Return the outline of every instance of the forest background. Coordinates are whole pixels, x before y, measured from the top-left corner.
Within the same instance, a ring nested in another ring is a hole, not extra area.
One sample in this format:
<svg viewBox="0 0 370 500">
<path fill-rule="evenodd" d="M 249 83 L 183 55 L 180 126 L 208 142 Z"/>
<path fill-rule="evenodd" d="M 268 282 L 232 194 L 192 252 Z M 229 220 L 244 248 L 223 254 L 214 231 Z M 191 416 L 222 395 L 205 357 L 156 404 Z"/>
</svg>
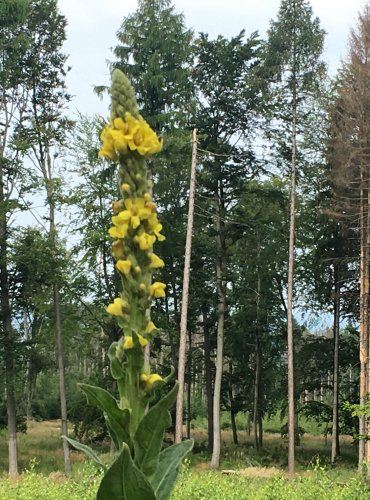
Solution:
<svg viewBox="0 0 370 500">
<path fill-rule="evenodd" d="M 367 362 L 369 344 L 368 295 L 369 271 L 368 138 L 370 10 L 365 6 L 350 36 L 349 49 L 336 75 L 329 78 L 324 57 L 324 29 L 307 1 L 283 0 L 265 36 L 255 32 L 259 27 L 216 37 L 191 31 L 176 7 L 166 0 L 141 0 L 136 11 L 117 21 L 110 34 L 114 48 L 107 55 L 109 62 L 95 77 L 88 69 L 72 78 L 73 46 L 69 60 L 66 21 L 55 0 L 21 0 L 2 4 L 0 29 L 1 73 L 1 167 L 0 218 L 2 327 L 0 349 L 1 423 L 9 432 L 9 474 L 18 472 L 16 434 L 30 421 L 62 418 L 63 434 L 68 434 L 67 421 L 74 426 L 74 436 L 87 441 L 105 439 L 102 415 L 85 404 L 84 396 L 75 390 L 77 380 L 113 388 L 107 361 L 107 348 L 117 335 L 116 325 L 105 314 L 105 307 L 117 293 L 118 279 L 110 253 L 107 231 L 117 190 L 115 172 L 97 155 L 104 116 L 94 114 L 106 97 L 109 69 L 118 66 L 134 82 L 142 114 L 164 139 L 164 152 L 150 164 L 157 202 L 167 239 L 157 251 L 166 264 L 159 277 L 167 286 L 167 296 L 153 307 L 152 318 L 161 331 L 149 358 L 159 372 L 168 373 L 169 365 L 178 366 L 179 326 L 181 309 L 192 129 L 198 129 L 197 177 L 187 339 L 184 422 L 189 435 L 192 428 L 207 428 L 206 448 L 217 468 L 222 451 L 219 428 L 231 428 L 234 443 L 238 444 L 238 429 L 252 434 L 255 450 L 263 449 L 264 422 L 279 415 L 281 436 L 290 435 L 290 446 L 299 445 L 305 419 L 319 424 L 324 435 L 333 434 L 332 463 L 340 456 L 339 435 L 352 435 L 359 449 L 359 463 L 368 461 L 366 403 L 369 384 Z M 294 381 L 290 404 L 295 425 L 287 426 L 288 398 L 287 318 L 293 306 L 290 381 Z M 90 113 L 71 112 L 75 79 L 84 94 L 95 83 L 96 101 L 81 100 L 81 109 Z M 287 277 L 292 254 L 295 258 L 290 304 Z M 65 471 L 70 471 L 70 451 L 64 441 Z M 76 67 L 95 67 L 96 53 Z M 294 253 L 289 255 L 289 234 L 294 235 Z M 289 468 L 294 467 L 294 456 L 289 455 Z"/>
</svg>

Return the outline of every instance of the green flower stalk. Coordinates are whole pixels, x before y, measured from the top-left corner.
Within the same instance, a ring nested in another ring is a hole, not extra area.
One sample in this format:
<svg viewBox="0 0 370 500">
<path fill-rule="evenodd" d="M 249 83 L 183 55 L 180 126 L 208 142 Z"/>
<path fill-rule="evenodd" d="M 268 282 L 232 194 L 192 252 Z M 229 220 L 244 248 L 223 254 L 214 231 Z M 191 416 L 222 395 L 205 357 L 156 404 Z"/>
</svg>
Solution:
<svg viewBox="0 0 370 500">
<path fill-rule="evenodd" d="M 91 449 L 67 438 L 72 445 L 86 453 L 105 470 L 97 495 L 97 500 L 168 500 L 176 480 L 182 459 L 192 448 L 193 442 L 189 440 L 162 450 L 164 432 L 171 422 L 169 410 L 175 401 L 178 387 L 176 382 L 172 388 L 160 401 L 148 409 L 148 405 L 154 394 L 166 381 L 159 374 L 151 372 L 144 362 L 144 350 L 157 330 L 148 314 L 152 300 L 165 297 L 165 284 L 152 280 L 153 273 L 164 266 L 163 260 L 152 251 L 154 243 L 165 239 L 157 215 L 155 203 L 151 200 L 146 162 L 147 157 L 160 151 L 163 144 L 139 113 L 133 88 L 125 75 L 117 69 L 112 74 L 110 121 L 101 134 L 102 146 L 99 155 L 118 164 L 119 174 L 120 199 L 113 202 L 112 224 L 108 232 L 112 239 L 112 252 L 122 283 L 122 292 L 106 309 L 109 314 L 115 317 L 122 333 L 120 340 L 112 344 L 108 352 L 112 376 L 117 382 L 119 401 L 103 389 L 85 384 L 78 384 L 86 395 L 89 403 L 98 407 L 104 412 L 109 432 L 117 450 L 117 456 L 108 470 Z"/>
</svg>

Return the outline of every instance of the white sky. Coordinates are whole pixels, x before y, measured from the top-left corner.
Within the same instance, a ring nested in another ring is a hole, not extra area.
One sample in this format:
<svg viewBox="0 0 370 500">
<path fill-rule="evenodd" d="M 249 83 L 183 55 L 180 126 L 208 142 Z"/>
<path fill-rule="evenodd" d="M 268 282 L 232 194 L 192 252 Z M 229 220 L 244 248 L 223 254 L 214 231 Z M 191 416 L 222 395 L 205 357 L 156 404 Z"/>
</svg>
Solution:
<svg viewBox="0 0 370 500">
<path fill-rule="evenodd" d="M 70 93 L 74 96 L 71 108 L 89 114 L 99 113 L 107 116 L 107 102 L 102 103 L 93 92 L 92 85 L 109 84 L 109 76 L 106 61 L 112 58 L 110 48 L 116 45 L 116 33 L 121 24 L 123 17 L 135 11 L 137 6 L 137 0 L 59 0 L 59 8 L 68 20 L 68 38 L 64 50 L 70 55 L 69 63 L 72 67 L 67 81 Z M 208 33 L 212 38 L 220 34 L 228 37 L 236 34 L 245 28 L 247 36 L 255 30 L 263 37 L 271 19 L 276 19 L 281 0 L 172 0 L 177 12 L 184 12 L 186 26 L 197 32 L 202 31 Z M 363 8 L 364 0 L 311 0 L 314 14 L 320 18 L 322 27 L 327 31 L 325 58 L 329 65 L 330 72 L 334 74 L 341 58 L 345 58 L 349 29 L 354 25 L 358 12 Z"/>
</svg>

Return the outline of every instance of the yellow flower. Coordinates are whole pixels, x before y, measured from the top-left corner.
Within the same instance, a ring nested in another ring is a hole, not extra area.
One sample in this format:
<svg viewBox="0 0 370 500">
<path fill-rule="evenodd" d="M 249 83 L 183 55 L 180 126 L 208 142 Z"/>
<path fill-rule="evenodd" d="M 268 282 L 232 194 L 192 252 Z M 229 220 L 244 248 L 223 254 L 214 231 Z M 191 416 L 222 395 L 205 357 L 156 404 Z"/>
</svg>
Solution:
<svg viewBox="0 0 370 500">
<path fill-rule="evenodd" d="M 99 155 L 115 161 L 118 154 L 126 154 L 128 148 L 132 151 L 136 151 L 141 155 L 146 155 L 155 153 L 160 151 L 162 147 L 162 141 L 158 139 L 155 133 L 150 127 L 148 123 L 141 117 L 137 119 L 127 112 L 125 115 L 124 120 L 119 117 L 114 119 L 113 122 L 105 127 L 101 134 L 102 146 Z"/>
<path fill-rule="evenodd" d="M 110 159 L 114 161 L 117 160 L 117 157 L 114 145 L 114 140 L 110 132 L 111 128 L 107 126 L 102 132 L 101 135 L 101 139 L 103 143 L 102 146 L 101 150 L 99 152 L 99 156 L 105 157 Z"/>
<path fill-rule="evenodd" d="M 117 215 L 112 217 L 112 221 L 115 227 L 111 227 L 108 232 L 111 237 L 118 238 L 124 238 L 127 234 L 128 229 L 128 225 L 127 222 L 123 221 L 119 218 L 119 214 Z"/>
<path fill-rule="evenodd" d="M 148 219 L 151 214 L 151 210 L 145 207 L 145 200 L 142 198 L 127 198 L 124 202 L 125 206 L 127 210 L 124 210 L 117 215 L 118 220 L 122 223 L 130 224 L 135 230 L 140 224 L 141 220 Z"/>
<path fill-rule="evenodd" d="M 133 348 L 134 346 L 133 338 L 131 336 L 127 336 L 124 340 L 123 348 L 126 350 Z M 148 340 L 146 339 L 142 336 L 138 334 L 138 339 L 141 346 L 144 347 L 148 344 Z"/>
<path fill-rule="evenodd" d="M 137 150 L 138 153 L 143 156 L 161 151 L 162 147 L 162 142 L 144 119 L 140 117 L 138 122 L 139 126 L 138 129 L 133 136 L 133 139 L 128 142 L 129 148 L 133 151 Z"/>
<path fill-rule="evenodd" d="M 143 384 L 144 386 L 144 390 L 149 391 L 153 389 L 158 383 L 159 382 L 164 382 L 163 378 L 158 374 L 151 374 L 149 375 L 145 374 L 141 374 L 140 376 L 140 380 Z"/>
<path fill-rule="evenodd" d="M 159 222 L 157 217 L 156 214 L 151 214 L 151 215 L 148 219 L 148 224 L 154 233 L 158 241 L 163 241 L 165 240 L 165 236 L 160 233 L 163 227 Z"/>
<path fill-rule="evenodd" d="M 154 282 L 149 288 L 149 292 L 152 297 L 159 298 L 165 297 L 165 292 L 166 284 L 159 282 Z"/>
<path fill-rule="evenodd" d="M 124 310 L 127 308 L 128 304 L 121 298 L 115 298 L 113 303 L 109 304 L 106 309 L 106 311 L 110 314 L 114 316 L 120 317 L 124 317 Z"/>
<path fill-rule="evenodd" d="M 115 240 L 112 245 L 112 253 L 115 259 L 117 260 L 123 257 L 124 257 L 124 255 L 123 244 L 121 240 Z"/>
<path fill-rule="evenodd" d="M 149 256 L 151 260 L 150 264 L 150 268 L 155 269 L 164 267 L 165 263 L 164 262 L 160 257 L 153 253 L 149 253 Z"/>
<path fill-rule="evenodd" d="M 127 183 L 122 183 L 121 186 L 122 191 L 128 193 L 130 192 L 130 188 L 131 189 L 129 184 Z"/>
<path fill-rule="evenodd" d="M 147 250 L 151 248 L 154 243 L 156 239 L 155 236 L 144 232 L 144 233 L 141 234 L 135 237 L 135 240 L 141 250 Z"/>
<path fill-rule="evenodd" d="M 122 224 L 120 225 L 116 225 L 110 228 L 109 228 L 108 232 L 111 237 L 116 238 L 123 238 L 127 235 L 128 225 Z"/>
<path fill-rule="evenodd" d="M 131 270 L 132 264 L 130 260 L 125 260 L 121 259 L 117 261 L 116 267 L 119 272 L 127 276 Z"/>
<path fill-rule="evenodd" d="M 153 332 L 153 331 L 157 329 L 157 328 L 153 322 L 151 321 L 149 321 L 145 329 L 145 334 L 149 334 Z"/>
</svg>

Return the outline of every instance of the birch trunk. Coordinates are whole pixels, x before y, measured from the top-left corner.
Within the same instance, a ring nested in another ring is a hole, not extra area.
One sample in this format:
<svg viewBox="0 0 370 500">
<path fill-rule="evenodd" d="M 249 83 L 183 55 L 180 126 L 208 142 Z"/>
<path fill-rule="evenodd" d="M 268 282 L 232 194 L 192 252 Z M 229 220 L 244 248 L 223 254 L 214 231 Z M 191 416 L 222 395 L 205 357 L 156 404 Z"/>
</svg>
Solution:
<svg viewBox="0 0 370 500">
<path fill-rule="evenodd" d="M 176 404 L 175 443 L 180 443 L 182 439 L 183 425 L 183 411 L 184 389 L 185 366 L 186 360 L 186 343 L 187 323 L 190 276 L 191 253 L 194 210 L 195 186 L 196 164 L 197 148 L 196 129 L 194 129 L 192 139 L 192 155 L 190 179 L 189 201 L 188 214 L 188 219 L 185 250 L 185 258 L 182 297 L 180 328 L 180 337 L 178 367 L 178 377 L 179 389 Z"/>
<path fill-rule="evenodd" d="M 288 355 L 288 469 L 291 474 L 295 469 L 295 413 L 294 388 L 294 350 L 293 327 L 293 302 L 294 268 L 295 238 L 296 197 L 296 118 L 297 108 L 296 101 L 295 86 L 293 83 L 292 110 L 292 129 L 291 138 L 292 146 L 291 169 L 290 215 L 289 242 L 288 270 L 287 311 L 287 333 Z"/>
<path fill-rule="evenodd" d="M 338 411 L 339 399 L 339 337 L 340 315 L 340 279 L 338 267 L 336 263 L 334 275 L 335 279 L 334 304 L 334 320 L 333 329 L 334 351 L 333 385 L 333 408 L 332 431 L 332 447 L 331 460 L 334 464 L 340 454 L 339 441 Z"/>
<path fill-rule="evenodd" d="M 221 198 L 217 192 L 216 201 L 215 225 L 216 235 L 217 261 L 216 266 L 216 286 L 218 299 L 217 312 L 217 320 L 218 318 L 217 330 L 216 374 L 214 387 L 213 404 L 213 451 L 211 461 L 211 466 L 215 468 L 219 467 L 220 460 L 221 440 L 220 417 L 221 393 L 221 388 L 223 369 L 223 359 L 224 327 L 226 304 L 226 298 L 225 275 L 226 268 L 225 261 L 225 249 L 224 236 L 222 231 L 221 216 L 222 211 L 221 208 Z"/>
<path fill-rule="evenodd" d="M 206 306 L 203 306 L 203 320 L 204 342 L 205 371 L 206 392 L 207 402 L 207 411 L 208 433 L 208 450 L 211 454 L 213 450 L 213 392 L 211 360 L 211 355 L 210 334 L 207 322 L 207 311 Z"/>
</svg>

